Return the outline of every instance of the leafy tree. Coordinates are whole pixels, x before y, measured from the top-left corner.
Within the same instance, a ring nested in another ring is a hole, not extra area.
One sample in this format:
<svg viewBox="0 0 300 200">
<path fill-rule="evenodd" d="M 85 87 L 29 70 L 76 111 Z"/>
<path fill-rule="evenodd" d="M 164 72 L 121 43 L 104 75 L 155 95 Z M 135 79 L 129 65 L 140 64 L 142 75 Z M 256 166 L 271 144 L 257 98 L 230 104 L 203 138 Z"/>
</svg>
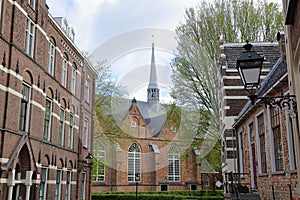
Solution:
<svg viewBox="0 0 300 200">
<path fill-rule="evenodd" d="M 272 41 L 275 36 L 277 31 L 283 29 L 283 16 L 280 10 L 280 6 L 275 3 L 270 3 L 265 0 L 260 0 L 256 1 L 250 0 L 216 0 L 212 3 L 207 3 L 207 1 L 203 1 L 195 8 L 190 8 L 186 9 L 185 18 L 185 22 L 180 24 L 176 29 L 178 43 L 177 54 L 173 61 L 172 66 L 174 72 L 172 78 L 174 85 L 171 95 L 176 101 L 177 105 L 186 106 L 200 110 L 199 117 L 207 121 L 205 129 L 199 129 L 198 135 L 206 139 L 201 153 L 205 156 L 216 145 L 214 145 L 219 139 L 220 128 L 219 121 L 219 88 L 218 78 L 219 74 L 218 63 L 219 56 L 218 51 L 218 43 L 220 39 L 226 42 L 245 42 L 246 40 L 253 41 Z M 220 152 L 220 144 L 214 149 Z M 204 113 L 203 110 L 209 111 Z"/>
</svg>

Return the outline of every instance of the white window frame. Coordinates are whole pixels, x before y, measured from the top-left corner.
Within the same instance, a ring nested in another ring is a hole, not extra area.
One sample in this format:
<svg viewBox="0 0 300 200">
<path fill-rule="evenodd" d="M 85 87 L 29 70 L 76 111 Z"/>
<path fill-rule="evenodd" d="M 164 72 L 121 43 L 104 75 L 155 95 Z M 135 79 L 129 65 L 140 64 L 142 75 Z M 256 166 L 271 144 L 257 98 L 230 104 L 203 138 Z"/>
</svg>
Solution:
<svg viewBox="0 0 300 200">
<path fill-rule="evenodd" d="M 22 85 L 22 95 L 20 108 L 19 123 L 19 130 L 23 131 L 28 132 L 29 120 L 30 113 L 30 109 L 31 91 L 31 86 L 23 82 Z M 22 120 L 21 116 L 23 109 L 25 109 L 25 113 L 23 113 L 24 115 L 24 119 Z M 28 90 L 28 92 L 26 94 L 25 91 L 26 87 Z M 23 125 L 21 128 L 21 120 Z M 24 105 L 25 107 L 25 108 L 23 107 Z"/>
<path fill-rule="evenodd" d="M 140 182 L 142 177 L 141 176 L 141 155 L 141 147 L 135 142 L 131 144 L 128 150 L 128 159 L 127 164 L 128 168 L 127 177 L 128 182 L 135 182 L 136 180 L 136 174 L 139 173 L 140 175 Z"/>
<path fill-rule="evenodd" d="M 68 73 L 67 75 L 68 71 L 68 61 L 67 59 L 63 57 L 62 70 L 62 85 L 65 87 L 67 87 Z"/>
<path fill-rule="evenodd" d="M 72 182 L 71 184 L 72 180 L 72 175 L 71 171 L 67 171 L 67 175 L 66 184 L 65 200 L 70 200 L 71 198 L 71 188 Z"/>
<path fill-rule="evenodd" d="M 74 131 L 75 119 L 75 115 L 72 113 L 70 113 L 69 129 L 68 140 L 68 148 L 73 149 L 73 143 Z"/>
<path fill-rule="evenodd" d="M 83 129 L 84 127 L 83 134 L 83 138 L 84 146 L 87 147 L 88 145 L 89 130 L 89 122 L 87 118 L 85 118 L 84 121 L 84 125 Z"/>
<path fill-rule="evenodd" d="M 86 186 L 86 174 L 84 171 L 82 174 L 82 183 L 81 187 L 82 185 L 81 192 L 81 196 L 80 200 L 85 200 Z"/>
<path fill-rule="evenodd" d="M 33 57 L 34 48 L 35 36 L 35 25 L 31 20 L 27 18 L 26 25 L 26 29 L 25 46 L 25 53 L 31 57 Z"/>
<path fill-rule="evenodd" d="M 61 107 L 60 109 L 59 122 L 59 139 L 58 137 L 59 141 L 58 142 L 60 146 L 64 146 L 64 142 L 65 130 L 64 131 L 65 127 L 65 109 Z"/>
<path fill-rule="evenodd" d="M 292 120 L 293 120 L 291 116 L 290 117 L 290 112 L 286 110 L 285 114 L 286 118 L 287 137 L 288 147 L 288 151 L 290 167 L 290 170 L 293 171 L 297 169 L 296 166 L 295 150 L 294 141 L 293 128 L 292 124 Z"/>
<path fill-rule="evenodd" d="M 249 153 L 250 170 L 251 186 L 253 188 L 255 188 L 254 175 L 253 156 L 252 151 L 251 147 L 252 149 L 252 143 L 255 142 L 254 138 L 252 138 L 254 133 L 255 125 L 253 121 L 252 120 L 249 124 L 248 122 L 247 129 L 248 137 Z M 252 128 L 250 132 L 250 129 L 250 125 L 252 125 Z M 250 133 L 251 131 L 252 135 Z"/>
<path fill-rule="evenodd" d="M 75 68 L 73 66 L 72 70 L 72 74 L 71 85 L 71 93 L 75 95 L 76 93 L 76 82 L 77 72 Z"/>
<path fill-rule="evenodd" d="M 62 174 L 62 169 L 57 169 L 56 179 L 55 194 L 55 200 L 60 200 L 61 198 L 61 190 Z"/>
<path fill-rule="evenodd" d="M 272 172 L 282 172 L 276 170 L 275 156 L 274 143 L 274 139 L 273 135 L 274 135 L 272 128 L 271 121 L 271 109 L 269 106 L 267 110 L 268 112 L 268 122 L 269 132 L 270 146 L 270 150 L 271 164 L 271 168 Z M 281 116 L 281 112 L 279 111 L 280 128 L 281 138 L 281 145 L 283 145 L 282 140 L 282 129 Z M 284 158 L 283 156 L 283 172 L 284 170 Z M 283 151 L 284 152 L 283 146 L 281 147 Z M 277 109 L 279 109 L 278 107 Z M 284 157 L 284 154 L 283 155 Z"/>
<path fill-rule="evenodd" d="M 54 76 L 55 60 L 55 48 L 56 48 L 52 42 L 50 40 L 49 44 L 48 55 L 48 73 L 52 75 L 53 76 Z"/>
<path fill-rule="evenodd" d="M 49 121 L 47 130 L 45 129 L 45 125 L 47 114 L 47 109 L 45 104 L 45 109 L 44 124 L 44 140 L 49 141 L 50 141 L 51 130 L 52 116 L 52 101 L 51 99 L 47 97 L 46 100 L 46 105 L 48 101 L 50 103 L 49 114 Z M 45 132 L 46 131 L 48 132 Z"/>
<path fill-rule="evenodd" d="M 46 167 L 42 167 L 41 170 L 41 181 L 39 193 L 39 200 L 46 200 L 47 198 L 46 199 L 47 190 L 47 186 L 48 172 L 48 168 Z M 43 172 L 45 172 L 45 176 L 44 178 Z M 44 185 L 42 185 L 43 179 L 44 181 Z M 43 194 L 40 193 L 42 192 Z M 45 181 L 44 179 L 45 177 Z"/>
<path fill-rule="evenodd" d="M 89 102 L 90 100 L 90 80 L 88 79 L 86 79 L 85 88 L 85 98 L 86 102 Z"/>
<path fill-rule="evenodd" d="M 204 179 L 204 186 L 208 187 L 209 185 L 210 187 L 210 177 L 209 176 L 205 176 Z"/>
<path fill-rule="evenodd" d="M 244 159 L 245 158 L 244 151 L 244 146 L 243 133 L 244 133 L 243 129 L 241 130 L 240 130 L 238 139 L 239 141 L 239 160 L 240 168 L 241 178 L 242 178 L 246 177 L 244 175 L 245 170 L 244 165 L 245 160 L 244 162 Z"/>
<path fill-rule="evenodd" d="M 255 116 L 256 122 L 256 133 L 257 149 L 258 166 L 258 170 L 259 174 L 264 174 L 268 172 L 266 171 L 267 172 L 262 172 L 262 165 L 261 148 L 261 144 L 259 132 L 258 121 L 258 116 L 259 118 L 262 114 L 264 120 L 263 122 L 264 126 L 265 142 L 265 150 L 267 155 L 266 144 L 266 134 L 265 123 L 265 119 L 264 112 L 262 111 L 260 112 Z M 267 160 L 266 161 L 266 169 L 268 169 Z"/>
<path fill-rule="evenodd" d="M 134 120 L 132 120 L 131 123 L 131 127 L 137 127 L 137 122 Z"/>
<path fill-rule="evenodd" d="M 105 150 L 105 146 L 103 142 L 102 141 L 98 141 L 100 142 L 97 142 L 94 150 L 95 154 L 94 155 L 96 158 L 97 162 L 95 164 L 95 171 L 93 175 L 93 180 L 96 182 L 104 182 L 105 180 L 105 165 L 104 165 L 106 153 Z"/>
<path fill-rule="evenodd" d="M 168 180 L 171 182 L 178 182 L 181 180 L 180 169 L 180 151 L 176 144 L 171 144 L 169 148 L 168 155 Z"/>
<path fill-rule="evenodd" d="M 29 6 L 35 10 L 36 6 L 36 0 L 28 0 L 28 4 L 31 5 Z"/>
</svg>

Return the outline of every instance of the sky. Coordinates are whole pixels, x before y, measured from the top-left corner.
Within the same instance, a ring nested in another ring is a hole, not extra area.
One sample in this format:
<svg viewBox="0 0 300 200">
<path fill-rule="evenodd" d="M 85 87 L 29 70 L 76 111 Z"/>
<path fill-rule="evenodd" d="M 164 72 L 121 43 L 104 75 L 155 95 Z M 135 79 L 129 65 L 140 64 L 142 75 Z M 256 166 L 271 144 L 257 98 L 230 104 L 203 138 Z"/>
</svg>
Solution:
<svg viewBox="0 0 300 200">
<path fill-rule="evenodd" d="M 154 41 L 155 47 L 155 55 L 157 67 L 158 81 L 161 91 L 162 97 L 166 102 L 171 101 L 167 91 L 172 87 L 170 76 L 170 63 L 176 48 L 176 35 L 174 31 L 179 24 L 184 22 L 184 13 L 186 8 L 195 7 L 201 1 L 197 0 L 106 0 L 90 0 L 86 1 L 80 0 L 47 0 L 50 14 L 54 17 L 65 17 L 69 25 L 75 29 L 75 44 L 79 49 L 88 53 L 92 57 L 94 64 L 98 61 L 107 60 L 112 67 L 112 71 L 117 83 L 121 84 L 127 88 L 129 93 L 129 98 L 135 97 L 145 101 L 147 84 L 149 79 L 149 67 L 151 55 L 151 45 Z M 281 0 L 271 0 L 276 2 L 281 3 Z"/>
</svg>

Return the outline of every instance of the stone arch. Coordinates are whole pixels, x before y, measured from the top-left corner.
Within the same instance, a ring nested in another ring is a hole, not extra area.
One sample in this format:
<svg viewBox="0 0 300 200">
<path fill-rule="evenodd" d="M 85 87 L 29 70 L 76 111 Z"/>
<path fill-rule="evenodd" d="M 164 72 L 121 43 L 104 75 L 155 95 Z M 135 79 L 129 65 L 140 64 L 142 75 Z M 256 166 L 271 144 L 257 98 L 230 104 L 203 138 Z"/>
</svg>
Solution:
<svg viewBox="0 0 300 200">
<path fill-rule="evenodd" d="M 60 169 L 64 167 L 64 162 L 62 158 L 60 158 L 57 164 L 57 168 L 61 168 Z"/>
<path fill-rule="evenodd" d="M 41 164 L 45 166 L 49 166 L 50 164 L 50 158 L 48 154 L 47 154 L 45 155 L 44 155 L 41 161 Z"/>
<path fill-rule="evenodd" d="M 16 168 L 19 164 L 21 176 L 21 179 L 25 179 L 26 177 L 26 173 L 27 171 L 31 171 L 31 165 L 30 161 L 31 161 L 29 150 L 27 146 L 28 145 L 24 145 L 20 151 L 19 153 L 18 162 L 16 165 Z"/>
<path fill-rule="evenodd" d="M 67 105 L 66 100 L 67 99 L 63 98 L 61 100 L 61 107 L 65 109 Z"/>
<path fill-rule="evenodd" d="M 51 87 L 48 87 L 47 91 L 46 92 L 46 96 L 51 99 L 53 99 L 54 95 L 53 91 Z"/>
<path fill-rule="evenodd" d="M 64 51 L 63 57 L 68 61 L 69 61 L 69 57 L 67 53 L 65 52 Z"/>
<path fill-rule="evenodd" d="M 23 81 L 31 85 L 32 83 L 33 85 L 33 77 L 32 73 L 28 70 L 26 70 L 25 72 L 24 70 L 23 77 Z"/>
<path fill-rule="evenodd" d="M 69 168 L 72 169 L 73 169 L 73 163 L 70 159 L 69 161 Z"/>
<path fill-rule="evenodd" d="M 52 36 L 50 36 L 50 42 L 55 46 L 57 46 L 55 38 Z"/>
</svg>

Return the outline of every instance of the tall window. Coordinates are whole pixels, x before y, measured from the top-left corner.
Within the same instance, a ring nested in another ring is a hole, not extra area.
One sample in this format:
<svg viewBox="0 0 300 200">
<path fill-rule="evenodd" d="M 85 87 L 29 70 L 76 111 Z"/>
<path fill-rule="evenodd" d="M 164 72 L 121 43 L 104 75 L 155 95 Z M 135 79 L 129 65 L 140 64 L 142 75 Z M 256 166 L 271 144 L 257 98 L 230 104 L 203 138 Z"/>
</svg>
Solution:
<svg viewBox="0 0 300 200">
<path fill-rule="evenodd" d="M 260 114 L 257 118 L 257 125 L 259 140 L 259 150 L 260 158 L 259 162 L 260 168 L 260 173 L 267 173 L 267 168 L 266 151 L 265 134 L 264 122 L 264 118 L 263 114 Z"/>
<path fill-rule="evenodd" d="M 273 148 L 274 152 L 275 170 L 278 171 L 282 171 L 283 169 L 283 156 L 282 141 L 280 127 L 280 110 L 276 108 L 270 108 L 271 114 L 271 127 L 273 135 Z"/>
<path fill-rule="evenodd" d="M 47 183 L 48 169 L 44 167 L 42 167 L 41 172 L 40 190 L 39 191 L 39 200 L 46 200 L 47 187 Z"/>
<path fill-rule="evenodd" d="M 28 0 L 28 4 L 34 9 L 35 9 L 36 0 Z"/>
<path fill-rule="evenodd" d="M 62 171 L 61 169 L 57 169 L 56 181 L 55 194 L 55 200 L 60 200 L 61 198 L 60 199 L 61 195 L 61 183 Z"/>
<path fill-rule="evenodd" d="M 140 146 L 136 143 L 132 143 L 130 147 L 129 146 L 128 155 L 128 181 L 131 182 L 135 181 L 135 176 L 137 173 L 141 174 L 141 151 Z"/>
<path fill-rule="evenodd" d="M 86 173 L 82 173 L 82 180 L 81 187 L 82 185 L 81 192 L 81 200 L 85 200 L 86 190 Z"/>
<path fill-rule="evenodd" d="M 24 131 L 26 131 L 27 127 L 27 123 L 29 116 L 29 110 L 30 92 L 30 88 L 27 84 L 23 83 L 22 84 L 22 94 L 20 110 L 19 125 L 19 130 Z"/>
<path fill-rule="evenodd" d="M 50 99 L 48 97 L 46 100 L 45 110 L 44 123 L 44 140 L 50 141 L 51 124 L 52 107 L 52 103 Z"/>
<path fill-rule="evenodd" d="M 169 149 L 168 154 L 168 180 L 171 181 L 180 181 L 180 152 L 178 148 L 175 144 L 172 144 Z"/>
<path fill-rule="evenodd" d="M 292 123 L 292 119 L 289 113 L 288 112 L 286 113 L 287 123 L 288 144 L 289 156 L 290 166 L 290 170 L 296 170 L 297 168 L 295 157 L 295 152 L 294 139 Z"/>
<path fill-rule="evenodd" d="M 88 103 L 90 99 L 90 80 L 88 79 L 86 80 L 85 89 L 85 99 Z"/>
<path fill-rule="evenodd" d="M 96 163 L 95 163 L 93 168 L 93 172 L 92 177 L 93 175 L 93 180 L 97 182 L 100 181 L 104 181 L 105 179 L 105 167 L 104 163 L 105 159 L 105 147 L 103 143 L 103 142 L 100 141 L 95 143 L 94 152 L 94 156 L 96 159 Z"/>
<path fill-rule="evenodd" d="M 53 77 L 54 73 L 54 69 L 55 53 L 55 47 L 53 43 L 51 42 L 49 42 L 48 57 L 48 73 L 52 75 Z"/>
<path fill-rule="evenodd" d="M 70 113 L 70 117 L 69 128 L 68 143 L 68 148 L 72 149 L 73 147 L 73 143 L 74 127 L 74 115 Z"/>
<path fill-rule="evenodd" d="M 62 71 L 62 85 L 65 87 L 67 87 L 67 74 L 68 62 L 66 58 L 63 58 Z"/>
<path fill-rule="evenodd" d="M 71 179 L 72 181 L 71 176 L 71 172 L 69 171 L 67 171 L 67 175 L 66 186 L 65 200 L 70 200 L 71 192 Z"/>
<path fill-rule="evenodd" d="M 59 128 L 59 133 L 58 144 L 61 146 L 65 145 L 64 144 L 64 132 L 65 116 L 65 109 L 63 108 L 60 109 L 60 113 Z"/>
<path fill-rule="evenodd" d="M 74 94 L 75 96 L 76 92 L 76 70 L 73 66 L 72 70 L 72 74 L 71 85 L 71 90 L 72 94 Z"/>
<path fill-rule="evenodd" d="M 34 45 L 34 24 L 31 20 L 27 19 L 26 24 L 26 32 L 25 49 L 25 53 L 32 57 L 33 57 Z"/>
<path fill-rule="evenodd" d="M 241 176 L 244 177 L 244 156 L 245 158 L 244 153 L 244 143 L 243 136 L 243 132 L 242 130 L 239 134 L 239 158 L 240 168 Z"/>
<path fill-rule="evenodd" d="M 87 119 L 84 119 L 84 123 L 83 138 L 84 146 L 87 146 L 88 144 L 88 132 L 89 132 L 88 128 L 89 124 Z"/>
</svg>

